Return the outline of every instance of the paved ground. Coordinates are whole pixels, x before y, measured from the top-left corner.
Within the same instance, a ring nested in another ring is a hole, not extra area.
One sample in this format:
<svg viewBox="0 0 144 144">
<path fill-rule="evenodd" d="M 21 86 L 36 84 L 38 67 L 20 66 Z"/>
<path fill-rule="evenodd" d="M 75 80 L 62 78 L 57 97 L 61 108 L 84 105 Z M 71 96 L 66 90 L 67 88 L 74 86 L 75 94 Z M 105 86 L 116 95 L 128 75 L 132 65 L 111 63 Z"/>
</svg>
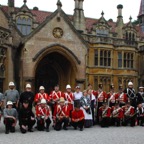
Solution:
<svg viewBox="0 0 144 144">
<path fill-rule="evenodd" d="M 7 135 L 4 132 L 4 128 L 3 124 L 0 124 L 0 144 L 47 144 L 142 144 L 144 141 L 144 127 L 137 126 L 133 128 L 131 127 L 119 127 L 121 128 L 114 127 L 106 128 L 102 128 L 98 126 L 94 126 L 93 128 L 85 129 L 82 132 L 78 130 L 73 130 L 73 128 L 69 128 L 68 132 L 63 130 L 58 132 L 53 130 L 51 127 L 50 132 L 39 132 L 36 130 L 32 133 L 21 134 L 17 125 L 16 129 L 16 133 L 11 133 Z"/>
</svg>

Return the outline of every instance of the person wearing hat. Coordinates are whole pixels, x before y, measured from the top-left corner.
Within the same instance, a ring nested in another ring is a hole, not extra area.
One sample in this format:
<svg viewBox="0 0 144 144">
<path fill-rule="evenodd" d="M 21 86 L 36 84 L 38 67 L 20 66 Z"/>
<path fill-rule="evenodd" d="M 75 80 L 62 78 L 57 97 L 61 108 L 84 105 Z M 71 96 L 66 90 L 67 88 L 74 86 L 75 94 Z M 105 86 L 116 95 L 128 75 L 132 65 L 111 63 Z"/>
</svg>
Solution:
<svg viewBox="0 0 144 144">
<path fill-rule="evenodd" d="M 143 103 L 138 103 L 136 111 L 137 111 L 137 119 L 138 125 L 143 126 L 144 126 L 144 108 L 142 104 Z"/>
<path fill-rule="evenodd" d="M 52 109 L 52 113 L 53 113 L 55 108 L 58 103 L 59 100 L 62 96 L 64 99 L 64 93 L 63 92 L 59 90 L 59 86 L 57 83 L 54 88 L 54 89 L 50 94 L 52 101 L 53 104 Z"/>
<path fill-rule="evenodd" d="M 129 101 L 127 101 L 125 106 L 122 107 L 124 116 L 123 119 L 122 125 L 125 126 L 129 125 L 127 124 L 130 123 L 131 127 L 135 126 L 135 116 L 136 118 L 135 112 L 135 108 L 134 107 L 130 105 L 130 99 L 127 100 Z"/>
<path fill-rule="evenodd" d="M 78 84 L 75 88 L 74 97 L 74 107 L 78 107 L 76 106 L 80 104 L 80 99 L 82 98 L 83 94 L 80 89 L 80 86 Z"/>
<path fill-rule="evenodd" d="M 111 84 L 110 87 L 110 91 L 107 95 L 108 99 L 108 103 L 110 107 L 114 106 L 116 101 L 117 97 L 114 87 L 114 84 Z"/>
<path fill-rule="evenodd" d="M 5 129 L 5 133 L 8 134 L 10 132 L 14 133 L 15 132 L 15 128 L 17 121 L 17 115 L 18 117 L 17 111 L 14 107 L 13 109 L 13 105 L 12 101 L 8 101 L 7 104 L 7 105 L 3 112 L 4 118 Z"/>
<path fill-rule="evenodd" d="M 54 129 L 58 131 L 61 130 L 62 126 L 63 123 L 63 129 L 66 130 L 67 130 L 68 125 L 69 123 L 70 115 L 70 111 L 69 106 L 65 104 L 65 101 L 63 97 L 61 97 L 59 101 L 59 105 L 58 103 L 57 106 L 56 106 L 54 111 L 53 118 L 55 125 L 54 124 Z"/>
<path fill-rule="evenodd" d="M 133 88 L 133 84 L 130 80 L 130 82 L 128 82 L 128 86 L 124 91 L 124 93 L 126 93 L 128 98 L 130 99 L 130 103 L 136 110 L 137 104 L 137 102 L 135 101 L 137 101 L 135 89 Z"/>
<path fill-rule="evenodd" d="M 5 91 L 4 96 L 6 104 L 8 100 L 9 101 L 12 101 L 13 103 L 13 108 L 14 108 L 18 109 L 19 101 L 19 92 L 15 89 L 15 85 L 14 82 L 9 82 L 9 89 Z"/>
<path fill-rule="evenodd" d="M 96 120 L 98 124 L 99 122 L 99 109 L 102 105 L 105 100 L 107 100 L 107 94 L 104 90 L 103 92 L 103 85 L 101 82 L 99 85 L 99 88 L 96 92 L 96 96 L 97 106 L 96 111 L 97 109 L 97 113 Z"/>
<path fill-rule="evenodd" d="M 27 131 L 32 132 L 33 132 L 32 128 L 36 121 L 35 122 L 35 117 L 33 112 L 32 111 L 32 110 L 29 106 L 29 101 L 28 100 L 24 100 L 22 104 L 22 107 L 20 108 L 18 116 L 20 129 L 22 133 L 26 133 Z"/>
<path fill-rule="evenodd" d="M 71 124 L 74 128 L 76 131 L 78 127 L 79 129 L 80 127 L 80 131 L 83 131 L 85 119 L 84 113 L 82 109 L 80 109 L 80 103 L 79 105 L 77 104 L 72 112 Z"/>
<path fill-rule="evenodd" d="M 49 127 L 51 123 L 51 112 L 50 108 L 47 104 L 47 103 L 46 99 L 41 99 L 41 100 L 40 104 L 36 110 L 37 125 L 37 129 L 40 131 L 44 131 L 45 126 L 46 124 L 46 131 L 49 132 Z"/>
<path fill-rule="evenodd" d="M 123 86 L 121 85 L 119 85 L 119 92 L 118 92 L 116 97 L 117 97 L 120 107 L 125 106 L 126 101 L 127 103 L 128 97 L 127 99 L 127 94 L 123 92 Z"/>
<path fill-rule="evenodd" d="M 142 87 L 139 87 L 139 92 L 136 94 L 137 98 L 137 104 L 142 103 L 143 107 L 144 105 L 144 87 L 140 86 Z"/>
<path fill-rule="evenodd" d="M 20 107 L 22 107 L 24 101 L 28 101 L 29 104 L 28 105 L 32 110 L 32 106 L 34 99 L 34 93 L 32 92 L 31 85 L 30 84 L 26 84 L 25 91 L 21 93 L 19 103 L 20 103 Z"/>
<path fill-rule="evenodd" d="M 102 105 L 99 109 L 99 115 L 98 113 L 99 119 L 99 120 L 101 127 L 109 127 L 110 123 L 111 109 L 108 105 L 108 102 L 105 100 Z"/>
<path fill-rule="evenodd" d="M 68 84 L 66 87 L 66 92 L 64 93 L 64 97 L 66 101 L 69 106 L 70 112 L 71 114 L 72 109 L 73 111 L 74 103 L 74 95 L 72 91 L 71 90 L 71 86 Z"/>
<path fill-rule="evenodd" d="M 112 106 L 111 111 L 111 125 L 112 125 L 116 126 L 114 125 L 119 126 L 121 125 L 121 123 L 123 116 L 123 110 L 119 105 L 118 101 L 116 101 L 115 106 Z"/>
</svg>

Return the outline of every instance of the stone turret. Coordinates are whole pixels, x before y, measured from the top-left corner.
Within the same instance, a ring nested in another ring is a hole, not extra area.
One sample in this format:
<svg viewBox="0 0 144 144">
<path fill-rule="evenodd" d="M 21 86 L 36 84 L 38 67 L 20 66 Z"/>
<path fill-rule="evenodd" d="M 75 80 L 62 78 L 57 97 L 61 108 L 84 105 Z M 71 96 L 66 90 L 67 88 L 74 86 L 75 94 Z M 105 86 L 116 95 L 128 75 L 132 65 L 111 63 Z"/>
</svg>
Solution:
<svg viewBox="0 0 144 144">
<path fill-rule="evenodd" d="M 75 0 L 75 4 L 74 15 L 74 20 L 73 20 L 75 28 L 79 31 L 81 32 L 85 32 L 86 28 L 85 19 L 83 7 L 83 1 L 85 0 Z"/>
</svg>

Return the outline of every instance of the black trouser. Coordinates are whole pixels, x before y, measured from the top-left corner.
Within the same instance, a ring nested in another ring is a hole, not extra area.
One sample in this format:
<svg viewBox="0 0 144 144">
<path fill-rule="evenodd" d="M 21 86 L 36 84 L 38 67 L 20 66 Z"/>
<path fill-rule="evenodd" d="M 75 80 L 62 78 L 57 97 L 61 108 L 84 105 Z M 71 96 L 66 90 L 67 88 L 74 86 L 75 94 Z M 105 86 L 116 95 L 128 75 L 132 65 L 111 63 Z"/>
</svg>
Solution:
<svg viewBox="0 0 144 144">
<path fill-rule="evenodd" d="M 97 113 L 96 120 L 99 125 L 99 108 L 102 106 L 103 102 L 98 102 L 97 111 Z"/>
<path fill-rule="evenodd" d="M 109 105 L 109 107 L 115 106 L 115 103 L 110 102 Z"/>
<path fill-rule="evenodd" d="M 77 122 L 73 122 L 72 120 L 71 125 L 75 128 L 79 127 L 81 130 L 84 126 L 84 119 L 82 120 Z"/>
<path fill-rule="evenodd" d="M 129 122 L 131 126 L 135 126 L 135 117 L 134 116 L 132 117 L 127 117 L 125 116 L 123 120 L 123 126 L 127 126 L 128 124 Z"/>
<path fill-rule="evenodd" d="M 15 120 L 11 118 L 4 118 L 5 130 L 8 131 L 10 130 L 11 132 L 15 132 L 15 127 L 11 126 L 15 123 Z"/>
<path fill-rule="evenodd" d="M 23 119 L 20 123 L 20 129 L 22 133 L 26 133 L 26 129 L 22 128 L 22 125 L 27 126 L 28 126 L 28 130 L 31 130 L 36 121 L 35 120 L 27 119 Z"/>
<path fill-rule="evenodd" d="M 110 118 L 108 117 L 104 117 L 106 118 L 102 118 L 101 123 L 100 121 L 101 127 L 108 127 L 110 124 Z"/>
<path fill-rule="evenodd" d="M 111 121 L 111 125 L 116 126 L 114 125 L 119 126 L 120 126 L 121 120 L 120 118 L 116 117 L 117 118 L 113 117 L 112 117 Z"/>
<path fill-rule="evenodd" d="M 137 103 L 136 98 L 132 98 L 134 99 L 130 99 L 130 103 L 132 107 L 133 106 L 135 109 L 135 111 L 137 107 Z"/>
<path fill-rule="evenodd" d="M 37 129 L 40 131 L 44 130 L 45 126 L 45 122 L 46 124 L 46 128 L 49 128 L 51 122 L 50 118 L 49 118 L 45 120 L 42 118 L 37 118 Z"/>
<path fill-rule="evenodd" d="M 125 103 L 120 103 L 119 106 L 121 107 L 125 106 Z"/>
<path fill-rule="evenodd" d="M 65 118 L 65 117 L 61 119 L 56 119 L 56 123 L 54 129 L 58 131 L 61 130 L 62 126 L 63 122 L 64 123 L 63 128 L 66 128 L 67 127 L 69 122 L 69 118 Z"/>
<path fill-rule="evenodd" d="M 92 107 L 91 106 L 92 117 L 93 121 L 93 125 L 95 122 L 95 116 L 94 109 L 96 108 Z"/>
<path fill-rule="evenodd" d="M 141 117 L 137 117 L 138 125 L 143 126 L 144 122 L 144 116 L 139 116 Z"/>
</svg>

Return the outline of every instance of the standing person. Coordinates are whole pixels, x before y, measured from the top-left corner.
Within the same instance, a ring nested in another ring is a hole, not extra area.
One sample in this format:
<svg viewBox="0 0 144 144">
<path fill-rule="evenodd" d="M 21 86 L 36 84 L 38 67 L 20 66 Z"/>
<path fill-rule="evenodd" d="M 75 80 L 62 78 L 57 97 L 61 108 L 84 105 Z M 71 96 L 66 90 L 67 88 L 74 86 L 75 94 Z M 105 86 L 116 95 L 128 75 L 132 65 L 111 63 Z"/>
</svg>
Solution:
<svg viewBox="0 0 144 144">
<path fill-rule="evenodd" d="M 88 90 L 88 94 L 90 98 L 90 102 L 91 104 L 90 105 L 92 113 L 93 125 L 95 125 L 95 111 L 96 103 L 96 99 L 92 92 L 92 90 Z"/>
<path fill-rule="evenodd" d="M 21 93 L 19 103 L 20 101 L 20 108 L 22 106 L 24 101 L 28 101 L 29 104 L 28 105 L 32 110 L 32 106 L 34 99 L 34 93 L 32 91 L 31 86 L 32 85 L 28 84 L 27 83 L 25 91 Z"/>
<path fill-rule="evenodd" d="M 144 108 L 144 87 L 140 86 L 142 87 L 139 87 L 139 92 L 136 94 L 137 98 L 137 104 L 142 103 L 142 104 Z"/>
<path fill-rule="evenodd" d="M 119 106 L 119 102 L 118 104 L 116 101 L 115 106 L 112 106 L 111 111 L 111 124 L 113 125 L 120 126 L 121 124 L 121 123 L 123 116 L 123 109 Z"/>
<path fill-rule="evenodd" d="M 81 99 L 83 95 L 81 91 L 80 90 L 80 86 L 76 86 L 76 88 L 74 89 L 76 89 L 74 93 L 74 107 L 77 107 L 77 105 L 80 105 L 80 99 Z"/>
<path fill-rule="evenodd" d="M 94 90 L 93 89 L 91 84 L 89 82 L 88 87 L 88 88 L 86 89 L 91 90 L 92 93 L 95 97 L 96 95 L 96 91 Z"/>
<path fill-rule="evenodd" d="M 80 102 L 82 107 L 83 113 L 84 111 L 85 120 L 84 124 L 85 128 L 89 128 L 89 127 L 93 126 L 93 121 L 92 117 L 91 104 L 90 96 L 88 95 L 87 90 L 84 90 L 83 92 L 83 96 L 80 100 Z"/>
<path fill-rule="evenodd" d="M 121 85 L 119 85 L 119 92 L 118 92 L 116 97 L 117 97 L 120 107 L 125 106 L 126 103 L 128 99 L 127 96 L 127 94 L 123 92 L 123 86 Z"/>
<path fill-rule="evenodd" d="M 19 111 L 19 116 L 18 114 L 19 121 L 20 129 L 22 133 L 26 133 L 28 129 L 29 132 L 33 132 L 32 128 L 36 121 L 35 122 L 35 117 L 33 112 L 32 111 L 31 107 L 29 107 L 29 101 L 28 100 L 24 100 L 22 104 L 22 106 Z"/>
<path fill-rule="evenodd" d="M 4 96 L 0 91 L 0 120 L 1 122 L 2 112 L 3 114 L 4 102 Z"/>
<path fill-rule="evenodd" d="M 71 124 L 74 128 L 76 131 L 77 127 L 80 128 L 80 131 L 83 131 L 84 125 L 85 120 L 83 111 L 84 110 L 80 109 L 80 105 L 77 104 L 73 111 L 72 112 Z"/>
<path fill-rule="evenodd" d="M 103 104 L 104 101 L 107 101 L 107 95 L 105 91 L 103 91 L 103 85 L 101 82 L 99 85 L 99 88 L 96 92 L 97 106 L 97 120 L 96 118 L 98 124 L 99 122 L 99 115 L 98 112 L 99 114 L 99 109 Z"/>
<path fill-rule="evenodd" d="M 6 101 L 12 101 L 13 103 L 13 108 L 14 108 L 18 109 L 19 101 L 19 92 L 15 89 L 15 85 L 14 82 L 9 82 L 9 89 L 5 91 L 4 96 L 6 103 L 8 102 Z"/>
<path fill-rule="evenodd" d="M 114 106 L 116 102 L 117 98 L 116 91 L 115 93 L 114 85 L 112 83 L 110 86 L 110 91 L 107 95 L 108 99 L 108 103 L 110 107 Z"/>
<path fill-rule="evenodd" d="M 133 83 L 131 82 L 128 83 L 128 89 L 127 87 L 124 91 L 124 93 L 126 93 L 129 100 L 130 98 L 130 105 L 134 107 L 136 109 L 137 106 L 136 97 L 135 89 L 133 87 Z"/>
<path fill-rule="evenodd" d="M 15 132 L 15 128 L 17 121 L 17 115 L 18 117 L 17 112 L 15 108 L 13 108 L 13 104 L 10 100 L 9 102 L 8 100 L 6 108 L 4 110 L 4 117 L 5 131 L 6 134 L 9 134 L 9 131 L 13 133 Z"/>
<path fill-rule="evenodd" d="M 55 85 L 54 89 L 51 93 L 50 95 L 51 95 L 53 105 L 52 108 L 52 113 L 53 113 L 55 108 L 58 103 L 58 102 L 62 96 L 63 98 L 64 96 L 64 95 L 62 91 L 60 91 L 58 83 L 57 85 Z"/>
<path fill-rule="evenodd" d="M 124 115 L 123 122 L 123 126 L 127 126 L 128 124 L 129 123 L 130 123 L 131 127 L 135 126 L 135 118 L 136 116 L 134 107 L 130 105 L 130 101 L 129 98 L 125 106 L 122 107 Z"/>
<path fill-rule="evenodd" d="M 101 127 L 109 127 L 110 123 L 111 109 L 108 105 L 107 101 L 105 101 L 104 103 L 103 101 L 103 105 L 99 108 L 99 118 Z"/>
<path fill-rule="evenodd" d="M 45 126 L 46 124 L 46 132 L 49 132 L 49 128 L 51 121 L 51 112 L 49 106 L 47 104 L 46 99 L 41 99 L 41 101 L 40 106 L 39 104 L 36 110 L 37 124 L 37 129 L 40 131 L 44 131 Z"/>
<path fill-rule="evenodd" d="M 58 103 L 57 106 L 55 108 L 53 117 L 54 119 L 55 124 L 54 129 L 58 131 L 61 130 L 62 126 L 63 123 L 63 129 L 66 130 L 67 130 L 68 124 L 69 124 L 70 114 L 70 110 L 68 105 L 65 105 L 65 101 L 63 97 L 61 97 L 59 101 L 59 105 Z"/>
<path fill-rule="evenodd" d="M 66 87 L 66 92 L 64 93 L 64 97 L 69 107 L 70 111 L 70 116 L 71 118 L 71 113 L 74 107 L 74 95 L 72 91 L 71 92 L 71 87 L 72 86 L 68 85 Z"/>
</svg>

